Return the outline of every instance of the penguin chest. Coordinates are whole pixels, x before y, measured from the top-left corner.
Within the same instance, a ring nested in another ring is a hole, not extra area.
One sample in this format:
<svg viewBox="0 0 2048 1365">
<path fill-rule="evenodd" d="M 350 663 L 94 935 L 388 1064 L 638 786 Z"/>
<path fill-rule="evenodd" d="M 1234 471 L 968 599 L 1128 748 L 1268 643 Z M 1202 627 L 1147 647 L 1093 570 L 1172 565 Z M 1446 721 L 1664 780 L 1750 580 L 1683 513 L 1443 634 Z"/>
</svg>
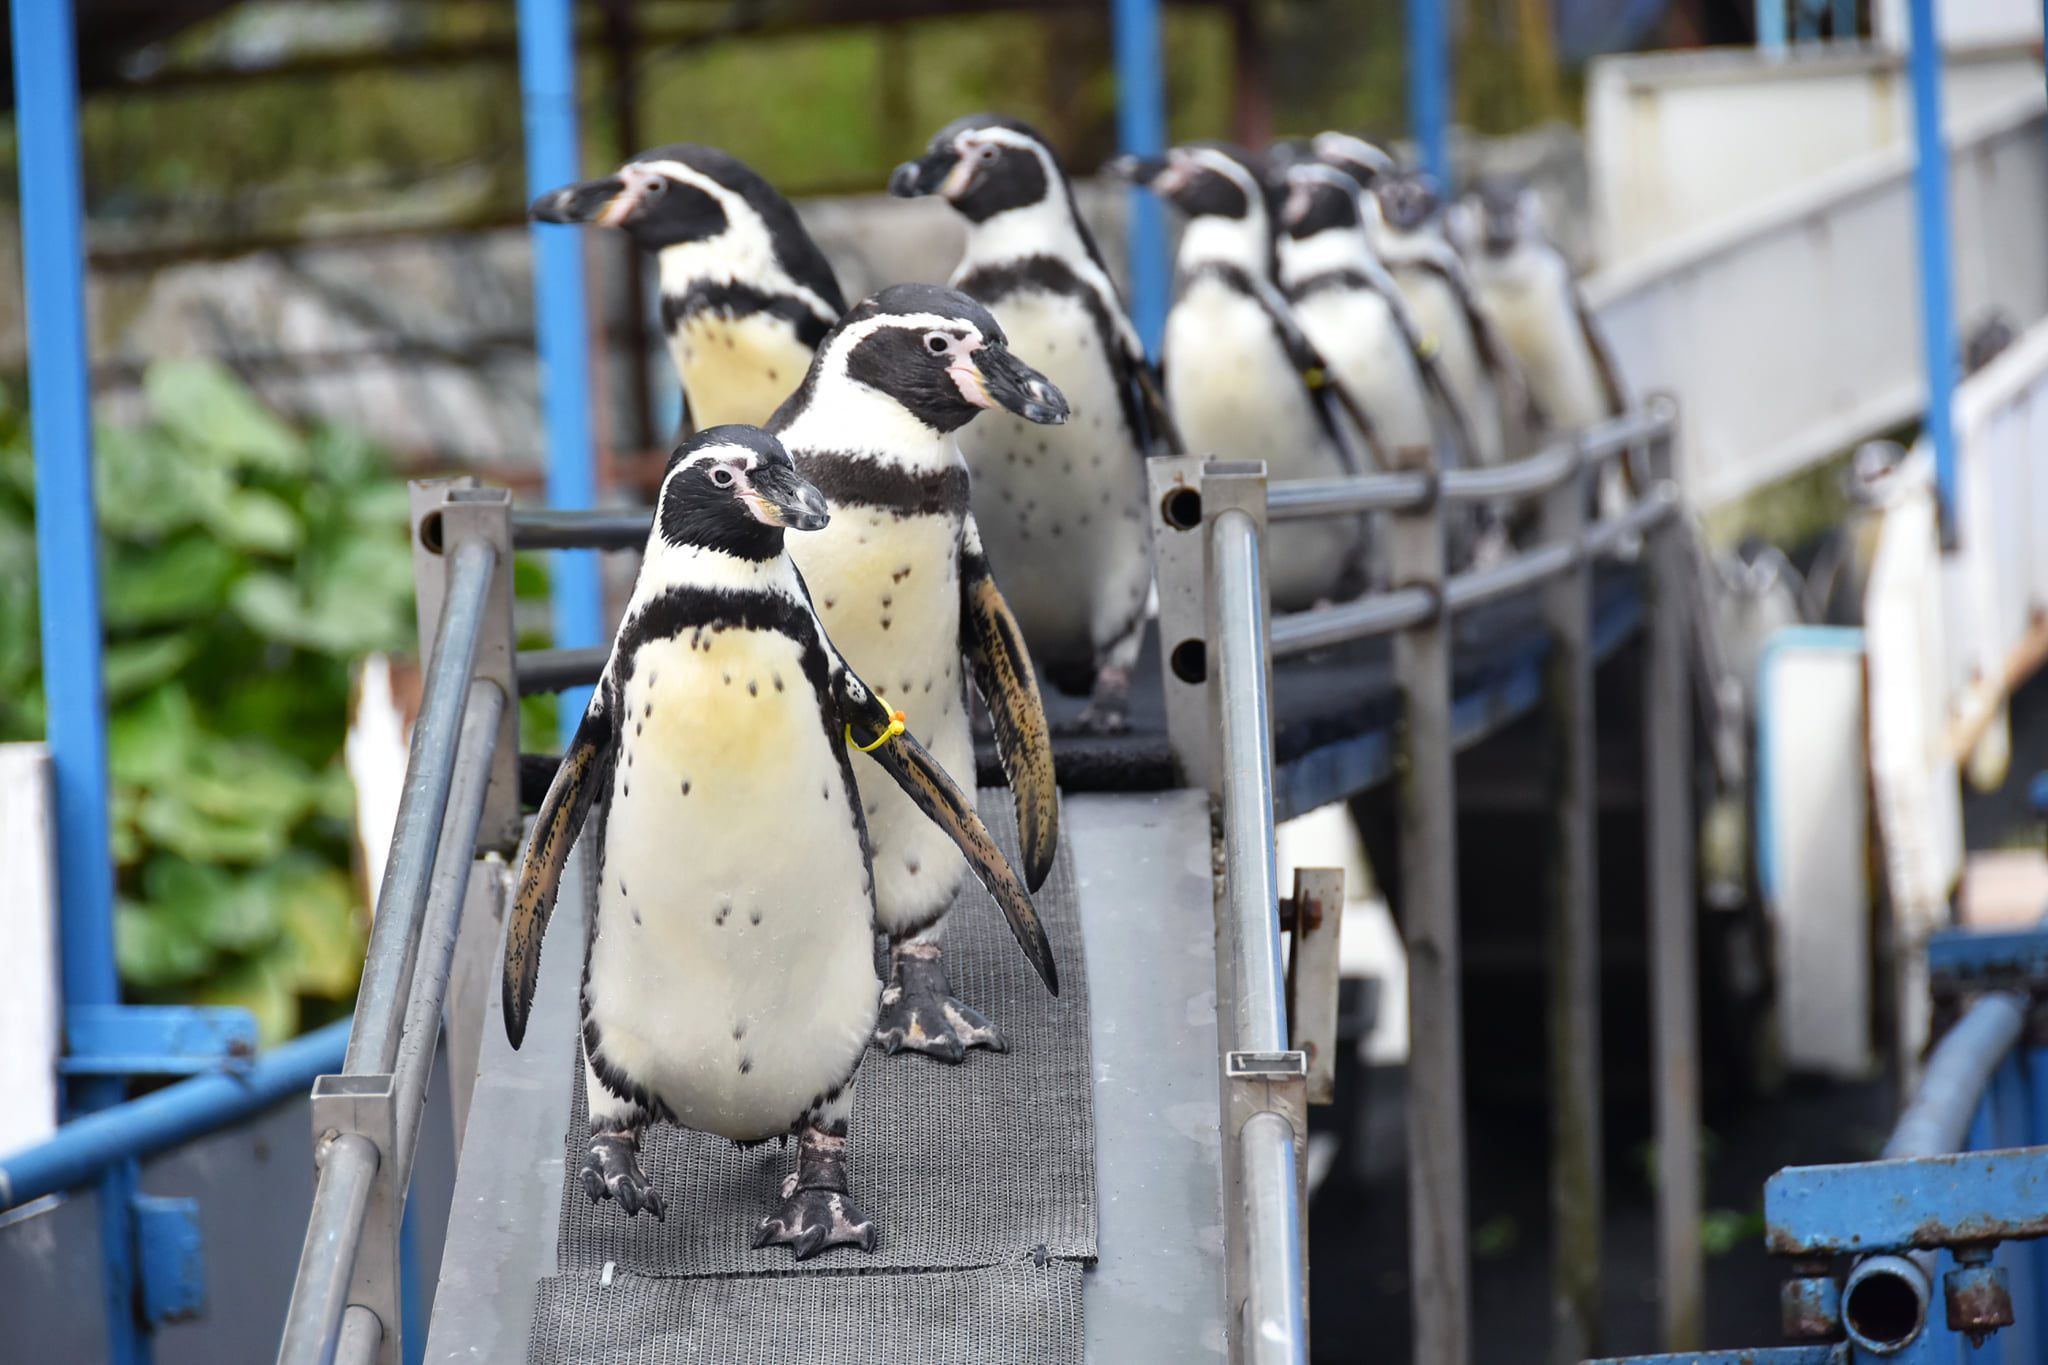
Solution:
<svg viewBox="0 0 2048 1365">
<path fill-rule="evenodd" d="M 1306 335 L 1358 397 L 1388 448 L 1405 457 L 1417 450 L 1426 458 L 1434 438 L 1427 397 L 1414 357 L 1385 299 L 1366 290 L 1326 289 L 1311 294 L 1295 305 L 1297 320 Z"/>
<path fill-rule="evenodd" d="M 1040 663 L 1062 658 L 1089 663 L 1096 645 L 1109 643 L 1143 610 L 1149 582 L 1142 468 L 1114 369 L 1086 302 L 1071 295 L 1029 289 L 1011 294 L 993 309 L 1018 357 L 1044 373 L 1068 399 L 1072 415 L 1064 426 L 1041 426 L 1001 411 L 984 414 L 959 432 L 960 446 L 972 475 L 972 495 L 977 524 L 996 579 Z"/>
<path fill-rule="evenodd" d="M 698 430 L 729 423 L 763 426 L 806 375 L 813 355 L 787 319 L 759 312 L 731 318 L 703 310 L 683 319 L 669 337 L 670 350 L 689 399 L 692 418 Z"/>
<path fill-rule="evenodd" d="M 704 629 L 641 646 L 621 690 L 619 749 L 609 797 L 597 909 L 587 960 L 584 1009 L 602 1063 L 631 1079 L 687 1126 L 742 1140 L 784 1133 L 817 1096 L 842 1083 L 857 1062 L 873 1024 L 880 986 L 872 961 L 872 900 L 861 830 L 819 696 L 822 660 L 816 649 L 774 631 Z"/>
<path fill-rule="evenodd" d="M 893 708 L 906 712 L 908 729 L 962 788 L 972 790 L 976 774 L 963 685 L 958 554 L 962 524 L 958 514 L 907 515 L 862 505 L 841 505 L 823 531 L 791 537 L 789 543 L 830 639 L 855 672 Z M 878 765 L 863 757 L 854 762 L 873 852 L 877 917 L 891 933 L 932 921 L 949 905 L 965 872 L 964 859 L 943 831 L 918 809 Z"/>
<path fill-rule="evenodd" d="M 1343 472 L 1317 417 L 1307 391 L 1274 332 L 1273 324 L 1257 301 L 1212 278 L 1197 277 L 1169 313 L 1165 340 L 1167 398 L 1190 452 L 1226 459 L 1266 460 L 1273 478 L 1317 477 Z"/>
<path fill-rule="evenodd" d="M 1531 269 L 1493 271 L 1480 278 L 1483 294 L 1523 372 L 1533 395 L 1552 425 L 1570 430 L 1590 425 L 1607 416 L 1606 401 L 1567 280 L 1546 278 Z"/>
</svg>

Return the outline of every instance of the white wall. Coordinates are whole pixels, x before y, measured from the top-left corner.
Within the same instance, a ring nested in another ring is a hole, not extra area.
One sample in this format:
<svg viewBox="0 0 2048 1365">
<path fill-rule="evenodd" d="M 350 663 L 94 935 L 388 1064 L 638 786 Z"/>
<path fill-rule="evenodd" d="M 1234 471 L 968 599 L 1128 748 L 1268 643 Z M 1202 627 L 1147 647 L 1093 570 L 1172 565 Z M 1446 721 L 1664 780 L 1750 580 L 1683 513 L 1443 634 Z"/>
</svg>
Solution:
<svg viewBox="0 0 2048 1365">
<path fill-rule="evenodd" d="M 58 1098 L 55 1065 L 60 1046 L 53 847 L 47 754 L 41 744 L 0 744 L 0 1155 L 39 1142 L 55 1130 Z"/>
</svg>

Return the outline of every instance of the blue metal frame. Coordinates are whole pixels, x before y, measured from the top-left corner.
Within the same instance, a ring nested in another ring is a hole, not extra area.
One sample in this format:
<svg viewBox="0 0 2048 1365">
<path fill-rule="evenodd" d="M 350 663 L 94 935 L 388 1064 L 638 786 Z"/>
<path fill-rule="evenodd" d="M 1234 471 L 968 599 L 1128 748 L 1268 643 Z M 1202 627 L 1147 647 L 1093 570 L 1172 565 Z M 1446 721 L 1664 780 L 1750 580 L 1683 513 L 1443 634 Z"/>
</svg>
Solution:
<svg viewBox="0 0 2048 1365">
<path fill-rule="evenodd" d="M 1787 54 L 1788 46 L 1787 19 L 1787 0 L 1757 0 L 1754 9 L 1757 49 L 1770 58 L 1780 58 Z"/>
<path fill-rule="evenodd" d="M 66 1053 L 58 1067 L 63 1074 L 88 1076 L 193 1075 L 216 1069 L 246 1067 L 254 1057 L 259 1033 L 254 1015 L 243 1007 L 132 1006 L 80 1005 L 65 1011 Z"/>
<path fill-rule="evenodd" d="M 1447 197 L 1455 192 L 1448 140 L 1452 83 L 1451 64 L 1444 0 L 1405 0 L 1407 35 L 1407 97 L 1411 135 L 1419 151 L 1422 167 L 1435 179 L 1440 190 Z"/>
<path fill-rule="evenodd" d="M 1917 154 L 1914 176 L 1927 402 L 1924 428 L 1934 448 L 1943 548 L 1956 549 L 1957 479 L 1953 400 L 1960 360 L 1954 316 L 1948 158 L 1942 127 L 1942 58 L 1934 15 L 1934 0 L 1908 0 L 1911 45 L 1908 60 L 1914 100 L 1914 126 Z"/>
<path fill-rule="evenodd" d="M 1121 151 L 1141 157 L 1158 156 L 1168 145 L 1159 0 L 1112 0 L 1114 56 L 1117 76 L 1118 126 Z M 1149 355 L 1158 359 L 1170 298 L 1171 282 L 1163 204 L 1150 192 L 1134 187 L 1126 193 L 1128 259 L 1131 288 L 1129 303 L 1132 320 Z"/>
<path fill-rule="evenodd" d="M 583 233 L 575 226 L 534 223 L 531 228 L 534 261 L 535 315 L 547 449 L 546 490 L 550 507 L 590 508 L 595 500 L 589 349 L 583 263 Z M 532 198 L 581 178 L 575 91 L 575 48 L 571 0 L 518 0 L 519 56 L 529 189 Z M 601 644 L 602 610 L 598 560 L 594 551 L 555 551 L 551 579 L 555 648 L 584 648 Z M 591 688 L 565 690 L 560 699 L 561 740 L 566 748 L 587 705 Z"/>
</svg>

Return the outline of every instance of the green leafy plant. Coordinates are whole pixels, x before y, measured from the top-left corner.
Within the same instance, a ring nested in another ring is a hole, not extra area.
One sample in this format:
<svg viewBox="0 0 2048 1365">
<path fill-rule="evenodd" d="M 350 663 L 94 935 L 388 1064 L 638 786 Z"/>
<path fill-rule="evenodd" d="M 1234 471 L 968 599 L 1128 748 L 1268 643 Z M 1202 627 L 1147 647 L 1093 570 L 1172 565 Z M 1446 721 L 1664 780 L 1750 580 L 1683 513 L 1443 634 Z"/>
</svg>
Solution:
<svg viewBox="0 0 2048 1365">
<path fill-rule="evenodd" d="M 124 984 L 133 999 L 246 1005 L 271 1043 L 346 1007 L 360 970 L 364 925 L 351 873 L 353 793 L 341 763 L 352 660 L 374 650 L 404 650 L 414 641 L 405 488 L 364 440 L 333 428 L 301 433 L 276 418 L 227 372 L 207 363 L 156 364 L 145 377 L 149 421 L 97 432 L 95 478 L 100 539 L 114 855 L 118 871 L 116 950 Z M 24 411 L 0 397 L 0 739 L 39 738 L 43 720 L 35 580 L 33 463 Z"/>
</svg>

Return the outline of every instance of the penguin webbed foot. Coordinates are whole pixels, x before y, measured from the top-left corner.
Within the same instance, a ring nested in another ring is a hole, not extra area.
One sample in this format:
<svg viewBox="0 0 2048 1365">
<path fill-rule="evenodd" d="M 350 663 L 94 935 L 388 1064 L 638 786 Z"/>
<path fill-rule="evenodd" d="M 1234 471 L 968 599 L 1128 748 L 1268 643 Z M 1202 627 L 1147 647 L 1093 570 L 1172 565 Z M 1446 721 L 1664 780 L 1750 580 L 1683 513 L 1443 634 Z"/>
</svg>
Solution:
<svg viewBox="0 0 2048 1365">
<path fill-rule="evenodd" d="M 1131 670 L 1113 665 L 1107 665 L 1097 672 L 1088 705 L 1067 727 L 1074 733 L 1106 735 L 1126 733 L 1129 729 L 1128 710 L 1131 684 Z"/>
<path fill-rule="evenodd" d="M 627 1216 L 636 1216 L 644 1207 L 658 1222 L 665 1221 L 665 1202 L 637 1164 L 637 1140 L 632 1133 L 599 1133 L 591 1138 L 589 1154 L 579 1173 L 579 1180 L 593 1205 L 615 1198 Z"/>
<path fill-rule="evenodd" d="M 757 1249 L 773 1245 L 788 1245 L 799 1262 L 832 1246 L 851 1245 L 872 1253 L 876 1242 L 875 1227 L 852 1200 L 845 1179 L 844 1126 L 835 1134 L 807 1126 L 799 1138 L 797 1169 L 783 1180 L 781 1206 L 761 1219 L 752 1245 Z"/>
<path fill-rule="evenodd" d="M 948 1063 L 959 1063 L 969 1048 L 979 1047 L 1005 1054 L 1010 1046 L 1001 1031 L 983 1015 L 952 996 L 942 960 L 936 946 L 912 943 L 892 948 L 892 979 L 882 994 L 874 1040 L 890 1056 L 908 1049 Z"/>
</svg>

